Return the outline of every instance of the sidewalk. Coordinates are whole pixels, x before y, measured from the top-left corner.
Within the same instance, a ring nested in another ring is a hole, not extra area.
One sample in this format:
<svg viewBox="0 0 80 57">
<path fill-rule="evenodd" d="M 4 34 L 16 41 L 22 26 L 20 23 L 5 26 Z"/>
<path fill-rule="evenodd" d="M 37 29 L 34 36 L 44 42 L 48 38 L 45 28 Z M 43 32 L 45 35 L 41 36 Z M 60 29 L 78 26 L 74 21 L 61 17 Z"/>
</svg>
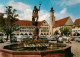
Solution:
<svg viewBox="0 0 80 57">
<path fill-rule="evenodd" d="M 0 43 L 0 48 L 3 48 L 3 46 L 12 44 L 10 42 L 6 42 L 4 43 Z"/>
</svg>

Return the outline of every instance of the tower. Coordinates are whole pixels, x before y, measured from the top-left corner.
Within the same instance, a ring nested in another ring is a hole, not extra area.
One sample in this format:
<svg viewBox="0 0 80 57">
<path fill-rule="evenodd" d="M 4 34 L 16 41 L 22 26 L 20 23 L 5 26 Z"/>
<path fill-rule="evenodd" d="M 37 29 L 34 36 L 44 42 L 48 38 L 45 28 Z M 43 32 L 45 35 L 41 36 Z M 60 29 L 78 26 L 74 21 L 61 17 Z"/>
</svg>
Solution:
<svg viewBox="0 0 80 57">
<path fill-rule="evenodd" d="M 53 35 L 53 28 L 55 23 L 55 19 L 54 12 L 53 8 L 51 8 L 50 13 L 49 21 L 50 29 L 50 35 Z"/>
</svg>

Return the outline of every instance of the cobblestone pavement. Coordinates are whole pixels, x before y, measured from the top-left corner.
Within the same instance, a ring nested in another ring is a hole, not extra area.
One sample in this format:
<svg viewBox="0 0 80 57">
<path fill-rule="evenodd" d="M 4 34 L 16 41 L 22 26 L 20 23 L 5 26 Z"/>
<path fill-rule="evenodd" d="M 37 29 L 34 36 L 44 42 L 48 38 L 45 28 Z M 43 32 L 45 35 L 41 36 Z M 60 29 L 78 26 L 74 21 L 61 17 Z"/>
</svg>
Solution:
<svg viewBox="0 0 80 57">
<path fill-rule="evenodd" d="M 64 42 L 66 44 L 71 46 L 71 52 L 74 54 L 73 57 L 80 57 L 80 42 L 72 41 L 71 40 L 71 44 Z M 56 42 L 57 41 L 53 41 L 55 44 Z M 51 41 L 51 42 L 52 42 L 52 41 Z"/>
<path fill-rule="evenodd" d="M 71 44 L 65 43 L 71 46 L 71 52 L 75 55 L 72 57 L 80 57 L 80 42 L 72 41 L 71 40 L 72 43 Z"/>
<path fill-rule="evenodd" d="M 71 52 L 75 55 L 72 57 L 80 57 L 80 42 L 72 41 L 71 40 L 71 44 L 63 42 L 66 44 L 71 46 Z M 9 45 L 11 43 L 7 42 L 5 43 L 0 43 L 0 48 L 2 48 L 2 46 Z M 53 41 L 51 42 L 55 42 L 57 41 Z"/>
</svg>

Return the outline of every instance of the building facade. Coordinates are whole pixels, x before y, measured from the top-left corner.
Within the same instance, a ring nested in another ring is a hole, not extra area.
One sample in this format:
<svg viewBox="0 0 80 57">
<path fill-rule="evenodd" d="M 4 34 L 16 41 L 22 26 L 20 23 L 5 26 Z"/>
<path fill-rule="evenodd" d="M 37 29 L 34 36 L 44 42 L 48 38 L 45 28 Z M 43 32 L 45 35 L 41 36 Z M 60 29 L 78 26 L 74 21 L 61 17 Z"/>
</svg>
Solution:
<svg viewBox="0 0 80 57">
<path fill-rule="evenodd" d="M 27 36 L 33 35 L 33 31 L 35 27 L 32 25 L 32 21 L 20 20 L 19 20 L 15 23 L 18 27 L 19 25 L 19 30 L 12 33 L 18 36 L 21 35 L 29 35 Z M 39 21 L 38 24 L 39 31 L 39 35 L 49 35 L 49 25 L 44 19 L 43 21 Z"/>
<path fill-rule="evenodd" d="M 78 19 L 76 19 L 73 25 L 72 30 L 72 35 L 74 35 L 74 36 L 78 34 L 80 35 L 80 18 Z"/>
<path fill-rule="evenodd" d="M 72 36 L 72 28 L 73 22 L 70 17 L 66 17 L 57 21 L 56 22 L 54 26 L 54 32 L 53 30 L 54 34 L 56 30 L 60 33 L 58 34 L 61 34 L 60 29 L 61 27 L 65 28 L 69 28 L 70 33 Z"/>
</svg>

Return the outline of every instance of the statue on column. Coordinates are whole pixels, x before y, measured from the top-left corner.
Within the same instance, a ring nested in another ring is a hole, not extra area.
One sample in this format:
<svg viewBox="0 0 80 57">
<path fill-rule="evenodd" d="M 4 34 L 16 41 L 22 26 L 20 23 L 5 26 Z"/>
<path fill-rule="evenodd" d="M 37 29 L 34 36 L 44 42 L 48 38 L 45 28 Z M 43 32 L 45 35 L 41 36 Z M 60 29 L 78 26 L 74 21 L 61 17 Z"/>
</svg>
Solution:
<svg viewBox="0 0 80 57">
<path fill-rule="evenodd" d="M 32 15 L 32 25 L 36 27 L 34 28 L 33 33 L 33 38 L 36 42 L 39 37 L 38 34 L 39 36 L 39 32 L 38 23 L 38 11 L 40 11 L 40 9 L 41 3 L 39 6 L 39 10 L 35 5 L 34 7 Z"/>
</svg>

